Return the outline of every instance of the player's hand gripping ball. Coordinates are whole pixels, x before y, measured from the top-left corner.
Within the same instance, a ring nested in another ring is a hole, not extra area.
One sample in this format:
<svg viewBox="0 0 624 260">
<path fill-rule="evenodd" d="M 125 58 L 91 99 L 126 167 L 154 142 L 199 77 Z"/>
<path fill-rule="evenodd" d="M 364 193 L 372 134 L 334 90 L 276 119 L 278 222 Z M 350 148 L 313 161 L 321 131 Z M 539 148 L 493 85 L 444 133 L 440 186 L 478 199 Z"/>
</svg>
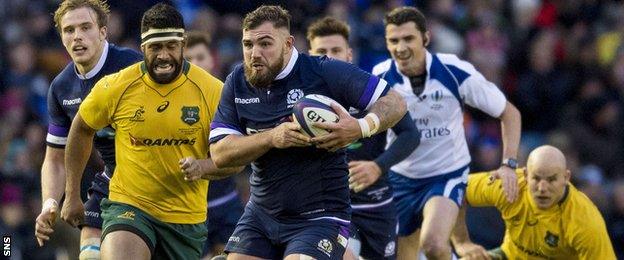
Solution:
<svg viewBox="0 0 624 260">
<path fill-rule="evenodd" d="M 301 127 L 301 132 L 309 136 L 314 137 L 320 136 L 330 133 L 326 130 L 312 126 L 315 122 L 338 122 L 339 118 L 330 105 L 333 102 L 338 103 L 330 98 L 322 95 L 314 94 L 310 94 L 298 100 L 293 107 L 293 113 L 294 121 L 298 123 Z"/>
</svg>

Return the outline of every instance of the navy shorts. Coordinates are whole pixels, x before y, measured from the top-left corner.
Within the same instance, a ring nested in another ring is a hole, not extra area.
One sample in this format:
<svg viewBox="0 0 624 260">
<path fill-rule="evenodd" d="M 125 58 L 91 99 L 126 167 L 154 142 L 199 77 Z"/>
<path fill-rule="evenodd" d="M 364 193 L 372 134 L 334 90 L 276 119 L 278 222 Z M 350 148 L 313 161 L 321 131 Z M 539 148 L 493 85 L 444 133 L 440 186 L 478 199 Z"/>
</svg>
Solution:
<svg viewBox="0 0 624 260">
<path fill-rule="evenodd" d="M 268 259 L 282 259 L 289 254 L 304 254 L 317 259 L 342 259 L 348 239 L 348 224 L 329 219 L 292 221 L 294 223 L 283 223 L 266 213 L 250 201 L 245 208 L 245 212 L 238 223 L 234 232 L 230 238 L 225 250 L 228 253 L 238 253 Z"/>
<path fill-rule="evenodd" d="M 234 192 L 232 197 L 230 198 L 222 204 L 208 208 L 208 217 L 206 223 L 208 234 L 207 240 L 204 246 L 204 250 L 203 257 L 211 251 L 213 246 L 217 244 L 227 244 L 229 238 L 232 234 L 238 221 L 243 213 L 244 208 L 236 192 Z"/>
<path fill-rule="evenodd" d="M 415 179 L 409 178 L 390 170 L 389 180 L 393 188 L 393 194 L 398 216 L 399 226 L 399 236 L 407 236 L 411 234 L 421 227 L 423 219 L 422 211 L 426 202 L 433 197 L 438 196 L 442 196 L 450 199 L 456 203 L 460 207 L 461 207 L 466 187 L 469 168 L 466 166 L 455 171 L 442 175 L 427 178 Z"/>
<path fill-rule="evenodd" d="M 390 200 L 374 207 L 368 207 L 364 205 L 355 205 L 353 206 L 350 230 L 350 237 L 355 239 L 361 242 L 360 256 L 366 259 L 396 259 L 397 227 L 397 219 L 395 206 L 391 198 Z"/>
<path fill-rule="evenodd" d="M 108 198 L 110 178 L 107 176 L 105 172 L 101 172 L 96 174 L 91 186 L 88 190 L 87 193 L 88 198 L 84 205 L 85 211 L 85 218 L 84 223 L 80 224 L 80 228 L 85 226 L 102 229 L 102 225 L 103 221 L 101 217 L 101 211 L 100 204 L 103 198 Z"/>
</svg>

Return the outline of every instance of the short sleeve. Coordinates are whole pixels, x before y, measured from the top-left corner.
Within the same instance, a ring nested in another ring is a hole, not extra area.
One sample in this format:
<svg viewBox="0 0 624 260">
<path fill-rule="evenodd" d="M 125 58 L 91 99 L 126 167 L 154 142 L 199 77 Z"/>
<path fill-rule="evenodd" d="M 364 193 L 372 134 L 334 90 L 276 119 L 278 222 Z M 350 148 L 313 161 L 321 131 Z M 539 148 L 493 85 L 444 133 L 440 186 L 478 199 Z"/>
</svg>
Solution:
<svg viewBox="0 0 624 260">
<path fill-rule="evenodd" d="M 239 122 L 238 115 L 234 101 L 235 77 L 233 71 L 226 79 L 218 106 L 214 119 L 211 124 L 210 139 L 210 143 L 214 143 L 231 134 L 238 135 L 243 135 L 243 132 Z"/>
<path fill-rule="evenodd" d="M 321 74 L 324 78 L 325 82 L 330 86 L 330 90 L 334 99 L 347 105 L 362 110 L 368 110 L 379 98 L 387 93 L 389 87 L 386 81 L 363 70 L 352 64 L 333 59 L 324 56 L 321 60 Z"/>
<path fill-rule="evenodd" d="M 500 179 L 490 183 L 490 174 L 486 172 L 481 173 L 469 174 L 466 195 L 466 199 L 468 203 L 472 206 L 480 207 L 493 206 L 499 208 L 503 206 L 505 199 L 502 187 L 502 182 Z"/>
<path fill-rule="evenodd" d="M 474 70 L 468 78 L 462 84 L 459 89 L 460 94 L 463 98 L 465 103 L 482 111 L 493 117 L 497 118 L 501 115 L 505 108 L 507 100 L 503 93 L 499 90 L 497 86 L 483 77 L 478 71 Z"/>
<path fill-rule="evenodd" d="M 53 82 L 48 91 L 47 100 L 47 104 L 49 119 L 48 133 L 46 137 L 46 142 L 48 146 L 59 148 L 63 148 L 66 144 L 69 131 L 71 124 L 71 120 L 63 110 L 61 105 L 56 97 L 54 93 L 55 86 L 55 82 Z"/>
<path fill-rule="evenodd" d="M 98 130 L 104 128 L 112 123 L 113 104 L 114 104 L 112 95 L 113 91 L 112 86 L 109 86 L 107 79 L 109 77 L 104 77 L 97 82 L 80 106 L 78 113 L 79 113 L 87 125 L 94 129 Z"/>
</svg>

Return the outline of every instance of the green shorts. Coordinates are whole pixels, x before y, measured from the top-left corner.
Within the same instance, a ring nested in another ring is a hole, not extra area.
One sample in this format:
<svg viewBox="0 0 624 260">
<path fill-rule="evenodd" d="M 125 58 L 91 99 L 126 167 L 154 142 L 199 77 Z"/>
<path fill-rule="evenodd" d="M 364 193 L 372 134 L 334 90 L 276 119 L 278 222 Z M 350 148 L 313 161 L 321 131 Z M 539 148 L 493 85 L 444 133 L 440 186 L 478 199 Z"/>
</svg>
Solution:
<svg viewBox="0 0 624 260">
<path fill-rule="evenodd" d="M 166 223 L 158 220 L 138 208 L 125 204 L 111 201 L 107 199 L 103 199 L 101 203 L 103 223 L 102 241 L 107 234 L 120 230 L 132 232 L 142 238 L 150 249 L 151 253 L 152 259 L 199 259 L 201 256 L 203 245 L 206 239 L 207 233 L 207 229 L 204 223 L 194 224 L 182 224 Z"/>
</svg>

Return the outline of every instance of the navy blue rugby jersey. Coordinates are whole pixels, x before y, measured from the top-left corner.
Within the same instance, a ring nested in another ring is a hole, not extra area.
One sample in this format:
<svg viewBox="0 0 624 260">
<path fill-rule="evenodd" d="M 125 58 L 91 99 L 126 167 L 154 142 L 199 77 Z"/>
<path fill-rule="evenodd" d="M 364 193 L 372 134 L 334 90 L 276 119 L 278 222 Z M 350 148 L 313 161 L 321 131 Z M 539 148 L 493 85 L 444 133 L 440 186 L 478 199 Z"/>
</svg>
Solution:
<svg viewBox="0 0 624 260">
<path fill-rule="evenodd" d="M 234 199 L 237 199 L 236 186 L 235 179 L 232 177 L 222 179 L 218 180 L 212 180 L 209 182 L 208 197 L 208 207 L 210 208 L 222 205 Z"/>
<path fill-rule="evenodd" d="M 211 126 L 210 141 L 213 143 L 228 135 L 248 135 L 273 128 L 290 119 L 293 106 L 298 99 L 309 94 L 321 94 L 332 98 L 344 107 L 366 110 L 380 97 L 386 94 L 389 89 L 385 81 L 358 68 L 351 64 L 324 57 L 313 57 L 299 53 L 294 49 L 288 64 L 268 89 L 259 89 L 252 87 L 245 79 L 243 65 L 238 65 L 226 79 L 218 110 Z M 252 201 L 268 213 L 280 219 L 312 219 L 327 218 L 346 221 L 350 220 L 350 215 L 347 162 L 344 149 L 332 153 L 312 146 L 300 148 L 272 149 L 252 163 L 252 175 L 250 179 Z"/>
<path fill-rule="evenodd" d="M 85 75 L 81 75 L 77 72 L 74 62 L 70 62 L 55 78 L 52 82 L 48 92 L 47 103 L 50 120 L 46 142 L 48 146 L 59 148 L 64 148 L 66 144 L 68 134 L 72 121 L 76 114 L 81 103 L 91 90 L 94 85 L 103 77 L 116 72 L 143 59 L 141 54 L 131 49 L 116 46 L 106 42 L 102 54 L 95 67 Z M 107 175 L 111 178 L 115 166 L 114 129 L 109 126 L 97 132 L 94 141 L 95 148 L 97 149 L 105 163 Z"/>
</svg>

